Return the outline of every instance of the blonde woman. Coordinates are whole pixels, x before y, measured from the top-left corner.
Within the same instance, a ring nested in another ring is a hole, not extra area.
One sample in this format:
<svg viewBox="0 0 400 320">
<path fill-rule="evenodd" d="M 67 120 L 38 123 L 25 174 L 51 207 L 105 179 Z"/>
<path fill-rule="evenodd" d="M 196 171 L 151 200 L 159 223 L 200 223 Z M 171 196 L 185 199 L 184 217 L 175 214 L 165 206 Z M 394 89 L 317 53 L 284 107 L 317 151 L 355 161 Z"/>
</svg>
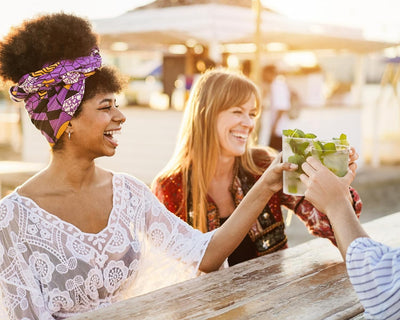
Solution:
<svg viewBox="0 0 400 320">
<path fill-rule="evenodd" d="M 253 136 L 256 119 L 260 111 L 260 100 L 257 86 L 243 75 L 223 69 L 208 70 L 199 78 L 192 91 L 185 112 L 175 153 L 164 170 L 153 180 L 152 189 L 155 194 L 166 207 L 182 219 L 203 232 L 211 231 L 223 225 L 255 183 L 277 156 L 277 152 L 269 148 L 254 147 Z M 312 234 L 327 238 L 336 244 L 331 227 L 326 216 L 317 210 L 302 197 L 289 196 L 282 193 L 282 175 L 276 175 L 270 186 L 274 193 L 253 223 L 246 236 L 235 251 L 230 255 L 228 261 L 232 265 L 288 247 L 281 205 L 293 210 L 304 222 Z M 349 193 L 355 213 L 359 216 L 362 204 L 358 195 L 351 187 Z M 353 152 L 351 162 L 357 158 L 357 154 Z"/>
</svg>

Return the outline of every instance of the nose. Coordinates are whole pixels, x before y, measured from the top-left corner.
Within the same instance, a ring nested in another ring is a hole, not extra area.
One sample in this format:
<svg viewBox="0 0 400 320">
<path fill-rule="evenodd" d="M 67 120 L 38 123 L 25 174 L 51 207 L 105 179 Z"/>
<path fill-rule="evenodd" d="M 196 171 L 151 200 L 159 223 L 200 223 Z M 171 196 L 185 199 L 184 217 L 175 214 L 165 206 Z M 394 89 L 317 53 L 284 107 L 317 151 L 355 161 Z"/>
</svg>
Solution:
<svg viewBox="0 0 400 320">
<path fill-rule="evenodd" d="M 243 126 L 248 127 L 251 129 L 252 128 L 254 128 L 255 124 L 255 122 L 254 117 L 253 117 L 248 114 L 244 114 L 241 122 Z"/>
<path fill-rule="evenodd" d="M 113 119 L 114 121 L 119 122 L 121 123 L 119 124 L 123 124 L 126 120 L 126 117 L 118 108 L 114 108 L 115 112 Z"/>
</svg>

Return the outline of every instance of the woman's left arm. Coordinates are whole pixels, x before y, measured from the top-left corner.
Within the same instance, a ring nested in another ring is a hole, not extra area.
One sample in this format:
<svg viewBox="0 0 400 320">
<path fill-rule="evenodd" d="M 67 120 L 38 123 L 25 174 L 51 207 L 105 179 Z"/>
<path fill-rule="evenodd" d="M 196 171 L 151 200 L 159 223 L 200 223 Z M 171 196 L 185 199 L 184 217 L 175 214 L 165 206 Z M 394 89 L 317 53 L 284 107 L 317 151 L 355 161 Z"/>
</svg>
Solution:
<svg viewBox="0 0 400 320">
<path fill-rule="evenodd" d="M 166 253 L 170 256 L 187 264 L 194 266 L 199 262 L 198 267 L 200 271 L 207 272 L 218 270 L 225 260 L 235 249 L 247 234 L 254 222 L 273 194 L 282 189 L 282 172 L 285 170 L 293 171 L 297 169 L 297 165 L 286 163 L 281 163 L 281 154 L 275 158 L 275 159 L 246 195 L 232 214 L 224 224 L 213 232 L 209 232 L 204 234 L 199 231 L 194 229 L 168 211 L 147 188 L 144 197 L 147 204 L 145 212 L 145 231 L 148 239 L 152 243 L 154 247 Z"/>
<path fill-rule="evenodd" d="M 293 171 L 297 169 L 297 165 L 286 163 L 281 163 L 281 153 L 274 160 L 268 168 L 252 187 L 226 222 L 221 227 L 217 229 L 208 246 L 200 265 L 200 269 L 205 272 L 216 271 L 223 262 L 233 251 L 240 243 L 246 235 L 262 210 L 274 193 L 278 192 L 282 187 L 282 173 L 284 170 Z"/>
</svg>

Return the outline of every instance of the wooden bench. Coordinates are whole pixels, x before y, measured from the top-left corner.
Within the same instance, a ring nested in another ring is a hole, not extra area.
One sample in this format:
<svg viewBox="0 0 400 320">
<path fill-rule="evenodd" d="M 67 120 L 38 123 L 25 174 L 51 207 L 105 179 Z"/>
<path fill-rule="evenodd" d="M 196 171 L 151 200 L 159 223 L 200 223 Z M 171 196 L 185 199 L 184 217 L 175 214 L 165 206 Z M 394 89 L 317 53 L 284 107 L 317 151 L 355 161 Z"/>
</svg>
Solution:
<svg viewBox="0 0 400 320">
<path fill-rule="evenodd" d="M 295 247 L 262 257 L 219 271 L 208 274 L 117 303 L 107 307 L 71 318 L 76 320 L 176 319 L 281 319 L 297 320 L 348 319 L 358 320 L 363 319 L 363 309 L 348 279 L 345 267 L 338 250 L 326 239 L 316 239 Z M 371 237 L 392 246 L 400 246 L 400 239 L 397 234 L 400 229 L 400 212 L 373 221 L 364 225 Z"/>
</svg>

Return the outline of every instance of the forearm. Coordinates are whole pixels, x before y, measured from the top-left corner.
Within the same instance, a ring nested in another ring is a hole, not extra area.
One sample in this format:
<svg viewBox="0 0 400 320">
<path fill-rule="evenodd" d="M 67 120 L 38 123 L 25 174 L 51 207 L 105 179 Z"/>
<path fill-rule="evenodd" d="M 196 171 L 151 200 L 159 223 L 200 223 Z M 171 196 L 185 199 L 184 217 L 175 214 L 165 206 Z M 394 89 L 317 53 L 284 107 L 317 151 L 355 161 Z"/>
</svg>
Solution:
<svg viewBox="0 0 400 320">
<path fill-rule="evenodd" d="M 293 200 L 293 196 L 283 195 L 283 204 L 290 209 L 294 210 L 295 214 L 303 221 L 309 232 L 312 235 L 329 239 L 336 247 L 337 244 L 334 233 L 332 229 L 332 226 L 327 216 L 323 211 L 319 210 L 311 203 L 308 200 L 302 199 L 299 201 Z M 353 208 L 353 213 L 358 219 L 361 213 L 362 207 L 362 203 L 360 198 L 357 192 L 352 188 L 350 188 L 351 192 L 349 192 L 350 202 Z M 335 207 L 338 205 L 335 201 Z"/>
<path fill-rule="evenodd" d="M 362 227 L 357 217 L 354 213 L 354 210 L 351 203 L 348 201 L 341 201 L 343 202 L 338 202 L 336 206 L 331 208 L 326 211 L 326 213 L 330 221 L 335 237 L 337 244 L 342 256 L 344 260 L 345 258 L 347 249 L 352 242 L 357 238 L 362 237 L 368 237 L 368 235 Z"/>
<path fill-rule="evenodd" d="M 246 235 L 262 210 L 274 193 L 268 188 L 266 187 L 262 177 L 257 182 L 242 201 L 229 218 L 215 233 L 208 246 L 200 266 L 200 270 L 207 272 L 217 270 L 223 262 L 234 250 L 240 243 Z"/>
</svg>

